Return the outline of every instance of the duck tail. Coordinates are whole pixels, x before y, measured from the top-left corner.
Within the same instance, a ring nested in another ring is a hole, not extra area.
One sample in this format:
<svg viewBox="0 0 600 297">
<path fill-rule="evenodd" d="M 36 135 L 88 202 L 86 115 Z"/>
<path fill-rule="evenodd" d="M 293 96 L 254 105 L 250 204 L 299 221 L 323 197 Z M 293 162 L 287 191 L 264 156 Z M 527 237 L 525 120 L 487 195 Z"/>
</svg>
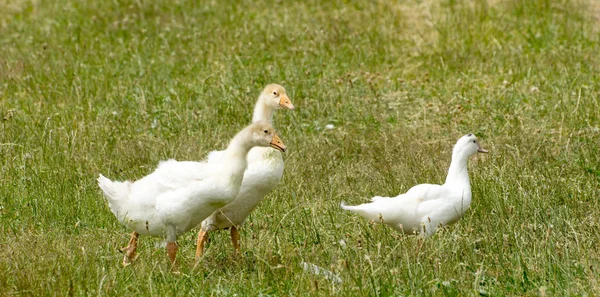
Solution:
<svg viewBox="0 0 600 297">
<path fill-rule="evenodd" d="M 346 205 L 344 201 L 341 201 L 340 206 L 342 209 L 346 210 L 350 210 L 352 211 L 356 209 L 356 206 L 354 206 Z"/>
<path fill-rule="evenodd" d="M 123 182 L 114 182 L 107 178 L 100 173 L 98 179 L 98 185 L 102 190 L 108 202 L 110 208 L 113 213 L 117 216 L 121 209 L 122 204 L 127 198 L 129 194 L 130 190 L 131 182 L 127 181 Z"/>
<path fill-rule="evenodd" d="M 375 219 L 377 218 L 377 214 L 375 214 L 371 208 L 372 204 L 373 203 L 368 203 L 364 204 L 351 206 L 352 205 L 346 205 L 343 201 L 340 205 L 342 209 L 354 212 L 355 213 L 364 218 L 369 219 Z"/>
</svg>

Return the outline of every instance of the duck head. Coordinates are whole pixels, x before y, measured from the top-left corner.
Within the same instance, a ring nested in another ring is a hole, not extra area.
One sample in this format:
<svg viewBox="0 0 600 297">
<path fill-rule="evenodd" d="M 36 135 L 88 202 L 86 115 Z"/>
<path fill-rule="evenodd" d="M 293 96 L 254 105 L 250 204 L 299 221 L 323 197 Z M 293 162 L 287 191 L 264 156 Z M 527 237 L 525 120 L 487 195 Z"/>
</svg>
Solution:
<svg viewBox="0 0 600 297">
<path fill-rule="evenodd" d="M 254 146 L 271 147 L 285 153 L 286 147 L 283 142 L 278 136 L 275 132 L 274 128 L 270 124 L 265 121 L 260 121 L 253 124 L 248 127 L 248 132 L 250 135 L 250 141 Z"/>
<path fill-rule="evenodd" d="M 467 134 L 459 139 L 454 147 L 453 151 L 453 155 L 458 154 L 464 155 L 468 157 L 473 155 L 477 153 L 487 153 L 489 152 L 481 147 L 477 138 L 474 134 Z"/>
<path fill-rule="evenodd" d="M 261 94 L 260 98 L 268 105 L 276 109 L 288 109 L 292 110 L 295 108 L 288 96 L 287 96 L 285 88 L 280 85 L 276 84 L 270 84 L 265 87 Z"/>
</svg>

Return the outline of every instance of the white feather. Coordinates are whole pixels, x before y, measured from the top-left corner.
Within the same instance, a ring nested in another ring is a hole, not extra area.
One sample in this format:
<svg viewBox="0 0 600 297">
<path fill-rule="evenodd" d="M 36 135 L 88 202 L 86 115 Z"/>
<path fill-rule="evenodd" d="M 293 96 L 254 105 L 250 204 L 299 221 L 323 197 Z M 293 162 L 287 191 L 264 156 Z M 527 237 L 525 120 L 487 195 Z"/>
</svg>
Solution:
<svg viewBox="0 0 600 297">
<path fill-rule="evenodd" d="M 427 237 L 435 233 L 438 227 L 454 223 L 460 219 L 469 207 L 471 202 L 471 191 L 467 168 L 468 157 L 476 153 L 480 148 L 474 135 L 470 134 L 459 139 L 453 151 L 452 162 L 444 185 L 422 184 L 413 187 L 406 192 L 395 197 L 384 197 L 378 196 L 371 198 L 372 202 L 354 206 L 347 206 L 342 202 L 341 207 L 346 210 L 352 211 L 364 218 L 378 222 L 380 221 L 401 232 L 408 234 L 420 234 Z"/>
</svg>

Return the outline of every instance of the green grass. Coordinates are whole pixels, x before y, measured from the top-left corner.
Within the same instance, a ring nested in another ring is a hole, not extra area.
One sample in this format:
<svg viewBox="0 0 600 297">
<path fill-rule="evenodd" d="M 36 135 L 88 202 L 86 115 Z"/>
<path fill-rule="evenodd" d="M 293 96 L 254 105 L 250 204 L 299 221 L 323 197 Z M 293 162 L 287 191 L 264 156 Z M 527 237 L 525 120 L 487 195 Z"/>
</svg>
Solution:
<svg viewBox="0 0 600 297">
<path fill-rule="evenodd" d="M 531 1 L 266 1 L 142 1 L 0 0 L 0 183 L 0 295 L 155 295 L 257 295 L 504 296 L 600 296 L 600 202 L 600 59 L 600 8 L 594 2 L 537 0 Z M 162 159 L 201 160 L 210 150 L 223 148 L 234 133 L 250 121 L 253 104 L 263 86 L 271 82 L 284 84 L 297 110 L 275 114 L 275 124 L 288 148 L 284 179 L 251 216 L 242 231 L 242 257 L 234 261 L 227 232 L 213 233 L 203 264 L 193 270 L 195 231 L 179 238 L 181 275 L 170 274 L 168 259 L 159 239 L 142 237 L 138 262 L 122 269 L 118 249 L 126 244 L 129 231 L 120 225 L 109 210 L 94 180 L 99 172 L 113 179 L 136 179 L 150 173 Z M 402 236 L 381 225 L 368 222 L 339 208 L 340 200 L 357 204 L 375 195 L 394 196 L 421 182 L 439 183 L 444 181 L 453 143 L 465 133 L 476 133 L 490 154 L 469 161 L 474 203 L 463 218 L 426 241 Z M 340 285 L 301 270 L 302 260 L 332 270 L 344 280 Z"/>
</svg>

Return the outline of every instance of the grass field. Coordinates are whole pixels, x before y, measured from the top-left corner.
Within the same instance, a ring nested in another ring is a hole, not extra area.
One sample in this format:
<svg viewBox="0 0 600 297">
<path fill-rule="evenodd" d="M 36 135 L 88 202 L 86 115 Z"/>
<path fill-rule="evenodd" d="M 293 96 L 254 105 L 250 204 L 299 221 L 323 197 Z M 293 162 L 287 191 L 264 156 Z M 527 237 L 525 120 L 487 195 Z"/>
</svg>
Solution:
<svg viewBox="0 0 600 297">
<path fill-rule="evenodd" d="M 0 295 L 61 296 L 105 295 L 176 296 L 302 296 L 306 295 L 385 296 L 600 296 L 600 6 L 596 2 L 539 0 L 469 1 L 465 0 L 379 1 L 184 1 L 0 0 L 0 263 Z M 277 112 L 274 123 L 288 148 L 284 180 L 253 213 L 242 231 L 242 257 L 234 260 L 228 232 L 213 232 L 204 262 L 194 270 L 195 231 L 179 238 L 180 275 L 173 275 L 160 239 L 142 237 L 137 263 L 123 269 L 119 249 L 127 244 L 129 230 L 120 225 L 110 212 L 95 180 L 99 172 L 113 179 L 137 179 L 151 172 L 161 159 L 200 160 L 212 149 L 222 149 L 233 135 L 250 121 L 253 105 L 261 89 L 268 83 L 284 84 L 297 110 Z M 490 154 L 473 157 L 469 165 L 474 203 L 461 220 L 423 242 L 414 237 L 404 237 L 379 224 L 373 224 L 339 208 L 340 200 L 356 205 L 375 195 L 394 196 L 419 183 L 443 183 L 454 142 L 466 133 L 475 133 Z M 341 284 L 302 270 L 301 261 L 314 264 L 339 274 Z"/>
</svg>

